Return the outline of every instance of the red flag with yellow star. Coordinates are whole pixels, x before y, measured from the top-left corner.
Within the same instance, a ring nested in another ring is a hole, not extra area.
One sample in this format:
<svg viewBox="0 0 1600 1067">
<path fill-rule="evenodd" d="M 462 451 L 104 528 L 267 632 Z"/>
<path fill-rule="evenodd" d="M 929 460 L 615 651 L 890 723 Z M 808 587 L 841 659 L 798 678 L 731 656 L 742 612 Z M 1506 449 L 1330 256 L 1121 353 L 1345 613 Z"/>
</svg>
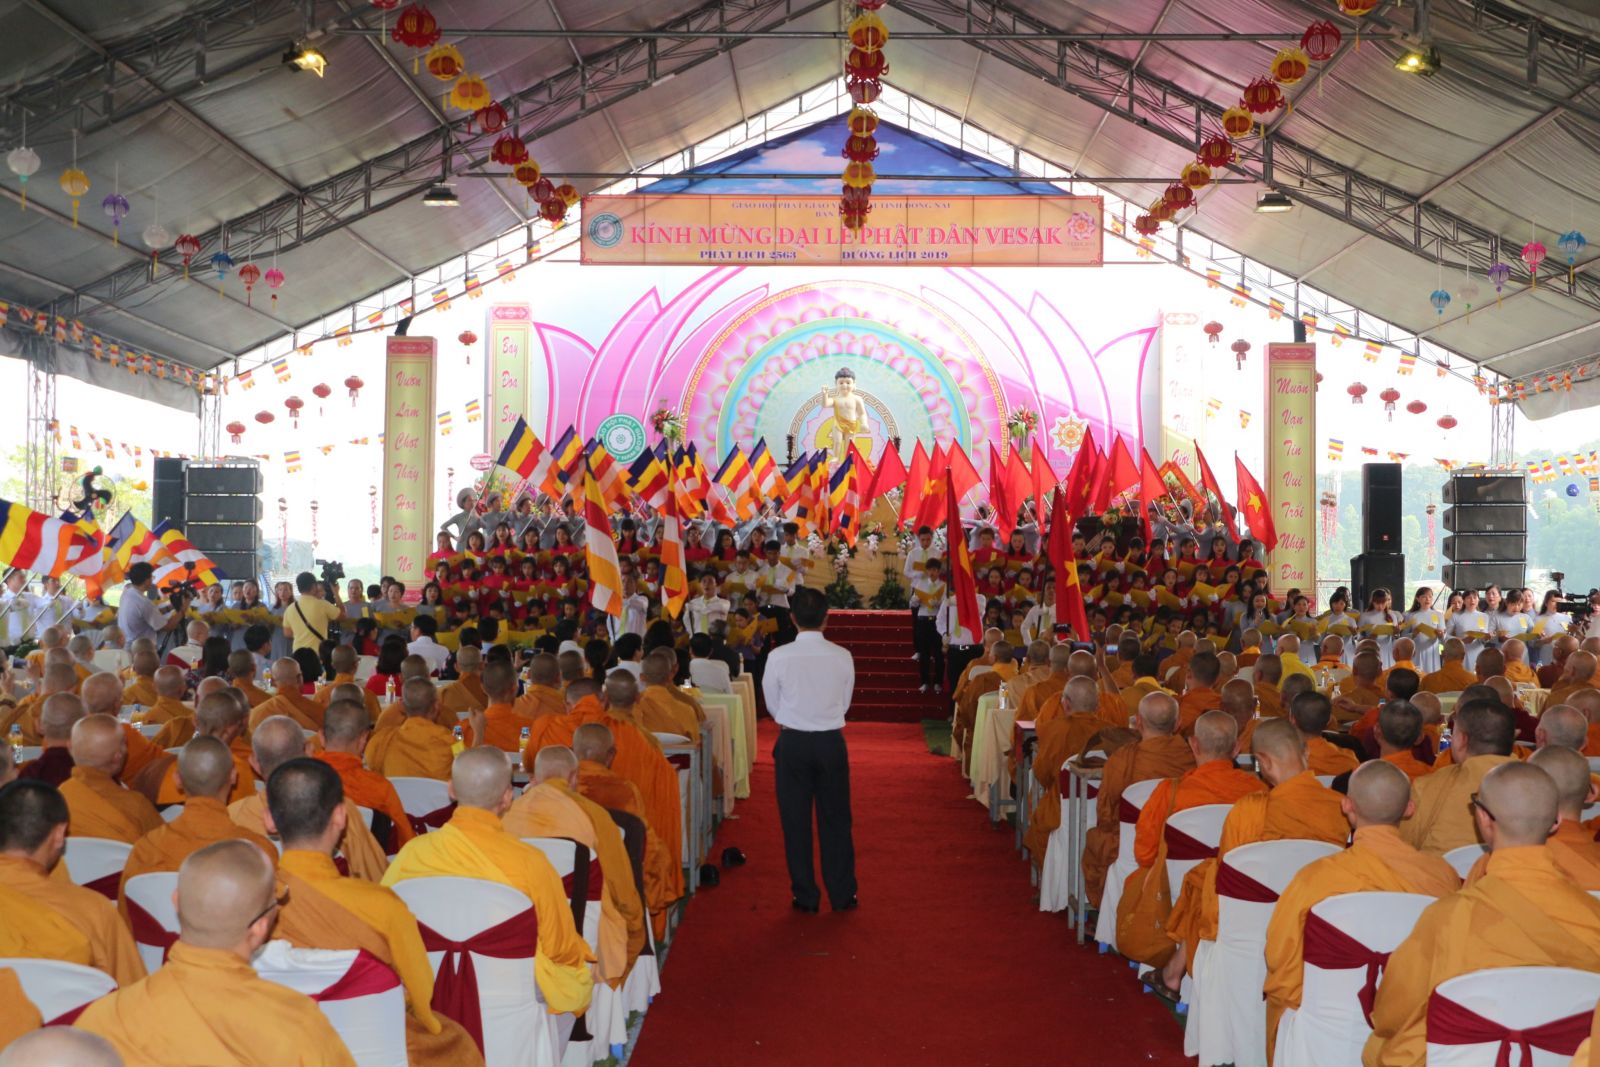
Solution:
<svg viewBox="0 0 1600 1067">
<path fill-rule="evenodd" d="M 1237 506 L 1250 532 L 1266 551 L 1275 548 L 1278 538 L 1272 518 L 1270 502 L 1261 486 L 1246 468 L 1236 453 L 1237 497 Z"/>
</svg>

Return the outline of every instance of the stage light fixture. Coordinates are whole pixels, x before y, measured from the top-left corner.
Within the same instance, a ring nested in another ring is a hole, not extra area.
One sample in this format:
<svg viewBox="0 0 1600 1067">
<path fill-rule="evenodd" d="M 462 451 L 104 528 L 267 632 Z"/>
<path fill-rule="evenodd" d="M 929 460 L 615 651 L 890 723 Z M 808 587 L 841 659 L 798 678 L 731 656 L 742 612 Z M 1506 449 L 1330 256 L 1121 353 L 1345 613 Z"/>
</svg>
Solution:
<svg viewBox="0 0 1600 1067">
<path fill-rule="evenodd" d="M 1255 211 L 1262 214 L 1283 213 L 1293 210 L 1295 204 L 1285 193 L 1269 188 L 1258 195 Z"/>
<path fill-rule="evenodd" d="M 448 183 L 439 182 L 429 186 L 422 196 L 423 206 L 435 208 L 455 208 L 461 206 L 457 195 Z"/>
<path fill-rule="evenodd" d="M 1425 44 L 1405 50 L 1393 65 L 1401 72 L 1426 76 L 1431 76 L 1439 70 L 1442 62 L 1439 52 L 1430 44 Z"/>
<path fill-rule="evenodd" d="M 315 74 L 319 79 L 323 77 L 327 66 L 327 60 L 324 54 L 313 47 L 292 45 L 285 53 L 283 59 L 284 63 L 298 71 L 309 71 Z"/>
</svg>

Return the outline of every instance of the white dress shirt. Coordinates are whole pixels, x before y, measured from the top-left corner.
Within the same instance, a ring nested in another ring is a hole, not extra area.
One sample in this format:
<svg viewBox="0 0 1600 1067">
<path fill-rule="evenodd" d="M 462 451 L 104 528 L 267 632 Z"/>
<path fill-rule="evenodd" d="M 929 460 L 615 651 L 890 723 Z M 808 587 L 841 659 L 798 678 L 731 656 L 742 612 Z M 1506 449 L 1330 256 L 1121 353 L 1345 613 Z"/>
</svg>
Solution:
<svg viewBox="0 0 1600 1067">
<path fill-rule="evenodd" d="M 961 626 L 959 622 L 959 614 L 956 601 L 953 594 L 947 597 L 940 608 L 936 622 L 937 631 L 952 646 L 968 646 L 980 644 L 980 636 Z M 975 594 L 975 600 L 977 617 L 981 619 L 984 613 L 985 603 L 982 594 Z"/>
<path fill-rule="evenodd" d="M 853 695 L 855 672 L 853 658 L 847 650 L 826 640 L 820 631 L 801 631 L 792 642 L 773 650 L 769 655 L 763 678 L 763 690 L 769 714 L 784 728 L 812 732 L 842 729 Z"/>
<path fill-rule="evenodd" d="M 614 644 L 618 637 L 625 633 L 631 633 L 643 637 L 646 628 L 649 605 L 649 599 L 641 593 L 636 593 L 631 596 L 623 597 L 620 616 L 607 615 L 606 623 L 610 641 Z"/>
<path fill-rule="evenodd" d="M 931 545 L 927 548 L 922 547 L 920 542 L 913 542 L 911 546 L 907 551 L 904 560 L 903 575 L 908 582 L 913 582 L 923 573 L 923 568 L 927 560 L 931 558 L 940 558 L 940 554 L 936 546 Z"/>
<path fill-rule="evenodd" d="M 795 570 L 780 560 L 776 565 L 763 563 L 759 570 L 758 586 L 763 587 L 762 600 L 767 606 L 785 608 L 789 607 L 788 595 L 796 589 L 798 575 Z"/>
<path fill-rule="evenodd" d="M 423 636 L 408 643 L 407 650 L 408 654 L 419 655 L 429 663 L 430 673 L 436 673 L 442 670 L 448 661 L 450 655 L 449 650 L 438 644 L 431 637 Z"/>
<path fill-rule="evenodd" d="M 707 657 L 691 659 L 689 665 L 689 678 L 694 687 L 706 693 L 719 694 L 731 694 L 731 680 L 728 665 L 723 661 Z"/>
<path fill-rule="evenodd" d="M 726 621 L 731 609 L 730 601 L 720 596 L 708 597 L 702 595 L 695 597 L 687 602 L 685 610 L 685 622 L 691 634 L 708 633 L 710 624 L 717 621 Z"/>
</svg>

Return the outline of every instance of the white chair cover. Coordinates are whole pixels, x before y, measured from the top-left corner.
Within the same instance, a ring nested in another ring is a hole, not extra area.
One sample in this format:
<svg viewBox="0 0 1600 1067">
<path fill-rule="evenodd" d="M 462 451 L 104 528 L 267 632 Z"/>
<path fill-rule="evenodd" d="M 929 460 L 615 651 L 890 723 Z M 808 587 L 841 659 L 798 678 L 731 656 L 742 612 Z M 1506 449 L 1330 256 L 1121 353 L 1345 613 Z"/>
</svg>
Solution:
<svg viewBox="0 0 1600 1067">
<path fill-rule="evenodd" d="M 1315 775 L 1316 779 L 1325 787 L 1331 787 L 1332 784 L 1336 776 L 1332 775 Z"/>
<path fill-rule="evenodd" d="M 122 871 L 132 850 L 132 845 L 118 840 L 68 836 L 63 857 L 70 880 L 76 884 L 95 889 L 115 900 Z"/>
<path fill-rule="evenodd" d="M 0 969 L 10 969 L 16 973 L 25 995 L 37 1007 L 45 1024 L 69 1024 L 83 1007 L 116 989 L 116 981 L 98 969 L 61 961 L 27 958 L 0 958 Z"/>
<path fill-rule="evenodd" d="M 1174 812 L 1166 824 L 1174 831 L 1183 834 L 1214 851 L 1219 843 L 1223 823 L 1232 807 L 1231 803 L 1198 806 Z M 1166 863 L 1166 871 L 1172 899 L 1176 900 L 1184 878 L 1205 857 L 1187 858 L 1173 858 L 1169 844 L 1169 853 Z"/>
<path fill-rule="evenodd" d="M 1442 857 L 1456 872 L 1464 880 L 1472 868 L 1485 852 L 1484 846 L 1477 844 L 1472 844 L 1453 849 L 1445 853 Z"/>
<path fill-rule="evenodd" d="M 359 656 L 354 675 L 355 682 L 363 684 L 375 673 L 378 657 L 365 655 Z"/>
<path fill-rule="evenodd" d="M 168 934 L 174 937 L 179 933 L 179 926 L 173 898 L 178 876 L 176 872 L 160 872 L 136 876 L 127 881 L 124 891 L 130 905 L 139 907 Z M 132 925 L 136 946 L 147 971 L 153 973 L 165 962 L 166 949 L 164 945 L 152 943 L 142 934 L 144 928 L 141 922 L 135 921 Z"/>
<path fill-rule="evenodd" d="M 561 1060 L 564 1038 L 544 1002 L 534 977 L 532 945 L 528 957 L 501 959 L 471 953 L 480 995 L 480 1012 L 486 1061 L 500 1067 L 557 1067 Z M 526 896 L 504 885 L 483 880 L 453 877 L 429 877 L 401 880 L 392 886 L 419 921 L 443 936 L 460 942 L 510 919 L 533 906 Z M 430 962 L 437 976 L 444 953 L 429 952 Z"/>
<path fill-rule="evenodd" d="M 1330 843 L 1306 840 L 1279 840 L 1242 845 L 1220 859 L 1218 873 L 1218 937 L 1202 960 L 1196 959 L 1191 1005 L 1185 1035 L 1185 1054 L 1198 1056 L 1201 1067 L 1230 1062 L 1240 1067 L 1266 1067 L 1265 1007 L 1262 994 L 1266 973 L 1264 955 L 1266 928 L 1278 896 L 1303 866 L 1340 850 Z M 1264 890 L 1274 898 L 1269 901 L 1251 900 L 1228 894 L 1232 874 L 1242 875 L 1252 891 Z"/>
<path fill-rule="evenodd" d="M 1358 997 L 1366 981 L 1365 967 L 1330 969 L 1308 963 L 1303 966 L 1303 988 L 1300 1008 L 1284 1012 L 1278 1025 L 1273 1067 L 1361 1067 L 1363 1046 L 1371 1031 Z M 1410 933 L 1422 911 L 1436 900 L 1428 895 L 1386 892 L 1360 892 L 1332 896 L 1311 907 L 1310 913 L 1378 954 L 1392 952 Z"/>
<path fill-rule="evenodd" d="M 1119 848 L 1117 857 L 1109 867 L 1105 879 L 1095 933 L 1096 940 L 1112 951 L 1116 950 L 1116 914 L 1125 880 L 1136 868 L 1134 853 L 1136 819 L 1121 821 L 1119 827 Z M 1140 811 L 1162 779 L 1151 779 L 1130 784 L 1123 791 L 1121 801 Z"/>
<path fill-rule="evenodd" d="M 405 993 L 397 975 L 385 964 L 356 950 L 325 950 L 294 948 L 287 941 L 273 940 L 262 947 L 251 963 L 261 978 L 296 990 L 313 998 L 346 1045 L 359 1067 L 398 1067 L 407 1063 Z M 363 976 L 375 991 L 349 996 L 341 995 L 337 985 L 341 980 Z"/>
<path fill-rule="evenodd" d="M 591 1036 L 588 1041 L 569 1041 L 563 1059 L 564 1067 L 579 1067 L 608 1058 L 614 1046 L 625 1046 L 627 1039 L 626 1013 L 621 992 L 611 988 L 597 979 L 594 984 L 590 1008 L 585 1017 L 586 1028 Z M 523 838 L 523 842 L 540 850 L 564 880 L 575 873 L 580 846 L 568 838 Z M 591 887 L 590 898 L 584 913 L 584 924 L 579 933 L 593 950 L 598 942 L 602 903 Z"/>
<path fill-rule="evenodd" d="M 1076 855 L 1068 854 L 1069 841 L 1076 831 L 1068 824 L 1073 815 L 1068 803 L 1070 759 L 1062 764 L 1058 778 L 1061 807 L 1060 824 L 1050 835 L 1040 867 L 1039 883 L 1041 912 L 1058 912 L 1068 908 L 1072 890 L 1073 873 L 1081 864 L 1084 847 L 1083 834 L 1077 834 Z M 1103 761 L 1105 754 L 1101 749 L 1083 753 L 1083 759 L 1097 758 Z M 1029 774 L 1028 785 L 1036 798 L 1041 795 L 1035 778 Z M 1080 783 L 1080 789 L 1086 786 L 1097 794 L 1098 786 L 1087 781 Z M 1095 802 L 1093 794 L 1078 803 L 1089 805 L 1091 811 Z"/>
<path fill-rule="evenodd" d="M 1441 982 L 1430 998 L 1430 1011 L 1439 999 L 1455 1003 L 1489 1022 L 1509 1029 L 1524 1030 L 1571 1018 L 1574 1025 L 1565 1039 L 1546 1039 L 1546 1047 L 1530 1042 L 1532 1067 L 1568 1067 L 1577 1045 L 1588 1036 L 1588 1025 L 1600 996 L 1600 974 L 1574 969 L 1550 967 L 1513 967 L 1474 972 Z M 1502 1044 L 1497 1040 L 1466 1044 L 1442 1044 L 1435 1041 L 1436 1034 L 1430 1026 L 1426 1060 L 1430 1067 L 1495 1067 Z M 1528 1063 L 1518 1053 L 1518 1043 L 1511 1042 L 1511 1063 Z"/>
<path fill-rule="evenodd" d="M 398 776 L 389 779 L 396 791 L 406 813 L 412 816 L 425 816 L 450 804 L 448 785 L 443 781 L 430 778 Z"/>
</svg>

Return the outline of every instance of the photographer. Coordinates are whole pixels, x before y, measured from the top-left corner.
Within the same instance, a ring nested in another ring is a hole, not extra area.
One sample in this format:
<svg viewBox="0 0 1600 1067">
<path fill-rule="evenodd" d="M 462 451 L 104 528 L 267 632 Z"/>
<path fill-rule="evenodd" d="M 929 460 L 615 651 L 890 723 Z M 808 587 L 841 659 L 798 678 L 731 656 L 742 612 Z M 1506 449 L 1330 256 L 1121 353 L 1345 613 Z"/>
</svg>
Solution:
<svg viewBox="0 0 1600 1067">
<path fill-rule="evenodd" d="M 300 595 L 283 613 L 283 630 L 292 640 L 292 650 L 307 649 L 317 654 L 332 630 L 342 619 L 342 610 L 338 603 L 337 580 L 321 581 L 308 570 L 297 575 L 296 586 Z M 324 598 L 331 595 L 332 601 Z"/>
<path fill-rule="evenodd" d="M 149 563 L 142 562 L 131 565 L 127 572 L 127 582 L 122 591 L 117 614 L 117 624 L 129 645 L 143 637 L 159 641 L 159 636 L 176 626 L 183 614 L 182 610 L 164 611 L 164 605 L 150 598 L 154 569 Z"/>
</svg>

